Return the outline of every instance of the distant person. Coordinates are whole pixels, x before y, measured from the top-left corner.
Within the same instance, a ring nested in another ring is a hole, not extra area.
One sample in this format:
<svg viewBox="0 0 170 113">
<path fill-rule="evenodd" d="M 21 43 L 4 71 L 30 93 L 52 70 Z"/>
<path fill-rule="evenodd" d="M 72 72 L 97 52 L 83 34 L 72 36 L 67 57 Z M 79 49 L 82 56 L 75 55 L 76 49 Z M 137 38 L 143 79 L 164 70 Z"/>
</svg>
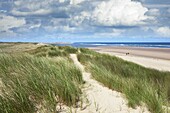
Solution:
<svg viewBox="0 0 170 113">
<path fill-rule="evenodd" d="M 129 55 L 129 53 L 126 53 L 126 55 Z"/>
</svg>

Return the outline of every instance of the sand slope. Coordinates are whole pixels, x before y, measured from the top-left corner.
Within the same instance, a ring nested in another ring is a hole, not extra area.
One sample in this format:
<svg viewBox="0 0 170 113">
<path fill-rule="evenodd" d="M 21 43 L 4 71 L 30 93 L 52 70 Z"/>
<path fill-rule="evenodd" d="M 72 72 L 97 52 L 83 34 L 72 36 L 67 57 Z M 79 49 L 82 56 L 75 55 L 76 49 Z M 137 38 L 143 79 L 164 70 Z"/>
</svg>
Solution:
<svg viewBox="0 0 170 113">
<path fill-rule="evenodd" d="M 106 87 L 105 87 L 99 83 L 95 80 L 91 78 L 91 74 L 85 71 L 83 66 L 77 59 L 77 58 L 76 54 L 71 54 L 70 56 L 71 58 L 77 66 L 78 67 L 82 70 L 83 76 L 84 81 L 86 82 L 83 89 L 83 95 L 85 95 L 86 99 L 84 99 L 84 100 L 86 104 L 83 110 L 79 109 L 75 109 L 76 112 L 79 113 L 148 113 L 147 109 L 143 107 L 138 107 L 135 109 L 130 108 L 127 106 L 127 102 L 126 100 L 121 93 L 114 91 L 111 90 Z"/>
</svg>

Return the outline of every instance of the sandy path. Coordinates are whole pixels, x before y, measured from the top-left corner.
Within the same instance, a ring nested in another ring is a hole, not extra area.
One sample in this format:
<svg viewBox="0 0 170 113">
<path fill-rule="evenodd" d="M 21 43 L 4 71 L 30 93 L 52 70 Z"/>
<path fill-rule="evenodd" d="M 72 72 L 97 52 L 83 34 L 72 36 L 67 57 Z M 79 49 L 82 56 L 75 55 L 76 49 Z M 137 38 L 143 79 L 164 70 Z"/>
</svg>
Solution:
<svg viewBox="0 0 170 113">
<path fill-rule="evenodd" d="M 130 108 L 127 106 L 127 102 L 126 100 L 121 93 L 114 91 L 111 90 L 106 87 L 105 87 L 99 83 L 95 80 L 91 78 L 91 74 L 86 72 L 83 65 L 78 61 L 76 54 L 71 54 L 70 56 L 73 61 L 74 61 L 75 65 L 80 68 L 83 74 L 83 78 L 86 83 L 85 84 L 83 90 L 82 88 L 83 93 L 87 99 L 88 101 L 87 105 L 88 104 L 84 110 L 76 109 L 76 112 L 79 113 L 148 113 L 147 109 L 142 107 L 138 107 L 135 109 Z"/>
</svg>

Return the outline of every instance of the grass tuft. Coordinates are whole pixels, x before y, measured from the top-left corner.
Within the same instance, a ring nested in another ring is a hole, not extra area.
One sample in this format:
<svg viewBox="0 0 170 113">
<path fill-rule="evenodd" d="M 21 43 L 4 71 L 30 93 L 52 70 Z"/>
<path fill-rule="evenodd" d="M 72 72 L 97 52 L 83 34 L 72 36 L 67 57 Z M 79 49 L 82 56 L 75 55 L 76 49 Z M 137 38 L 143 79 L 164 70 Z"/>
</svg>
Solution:
<svg viewBox="0 0 170 113">
<path fill-rule="evenodd" d="M 65 104 L 69 106 L 75 106 L 80 99 L 81 91 L 79 86 L 83 83 L 81 71 L 77 68 L 75 66 L 72 62 L 67 61 L 67 59 L 63 58 L 59 60 L 53 60 L 48 58 L 42 57 L 34 57 L 27 54 L 22 55 L 22 54 L 18 55 L 0 54 L 0 75 L 2 87 L 1 85 L 0 90 L 0 113 L 32 113 L 38 110 L 44 109 L 49 112 L 56 112 L 56 106 L 61 103 Z"/>
</svg>

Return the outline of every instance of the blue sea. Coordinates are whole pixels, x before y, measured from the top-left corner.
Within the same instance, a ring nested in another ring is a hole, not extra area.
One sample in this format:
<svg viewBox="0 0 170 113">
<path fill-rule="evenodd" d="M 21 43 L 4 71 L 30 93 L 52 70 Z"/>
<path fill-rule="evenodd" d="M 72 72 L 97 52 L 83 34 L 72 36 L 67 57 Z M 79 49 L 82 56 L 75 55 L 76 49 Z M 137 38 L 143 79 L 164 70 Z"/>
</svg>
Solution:
<svg viewBox="0 0 170 113">
<path fill-rule="evenodd" d="M 125 47 L 129 46 L 127 47 L 144 47 L 159 48 L 170 48 L 170 42 L 75 42 L 77 43 L 65 44 L 56 44 L 62 46 L 66 46 L 81 47 L 90 47 L 105 46 L 114 46 Z"/>
</svg>

